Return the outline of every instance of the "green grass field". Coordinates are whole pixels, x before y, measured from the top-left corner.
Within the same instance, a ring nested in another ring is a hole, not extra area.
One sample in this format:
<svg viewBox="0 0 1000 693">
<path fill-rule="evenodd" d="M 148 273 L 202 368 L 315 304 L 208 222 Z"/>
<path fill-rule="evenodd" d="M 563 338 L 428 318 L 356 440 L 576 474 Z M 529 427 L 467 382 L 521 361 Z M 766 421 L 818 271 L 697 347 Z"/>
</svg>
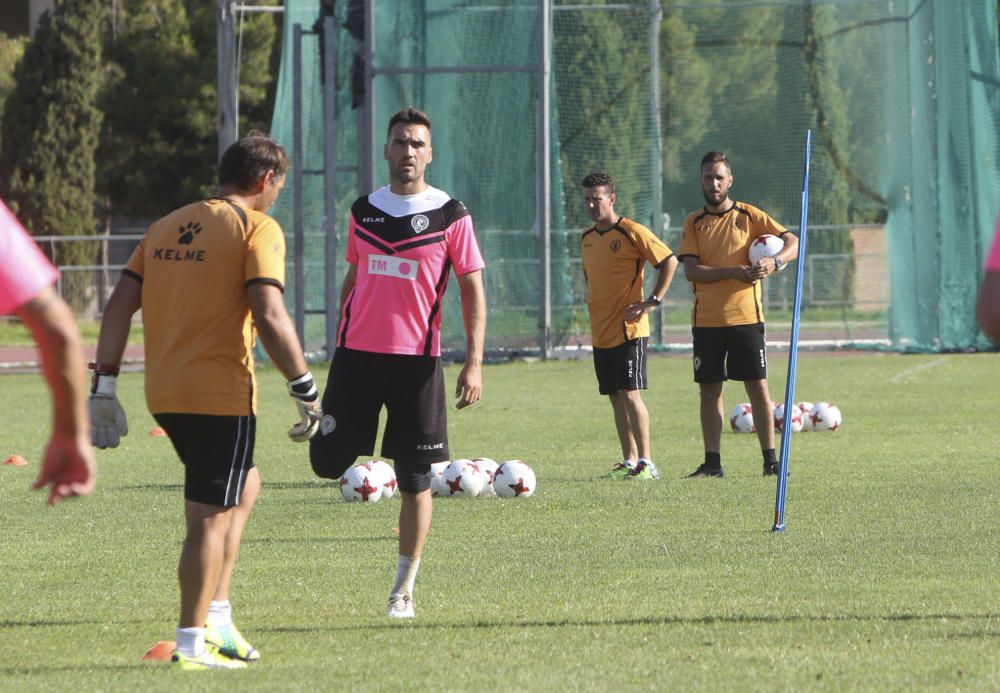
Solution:
<svg viewBox="0 0 1000 693">
<path fill-rule="evenodd" d="M 702 459 L 695 389 L 687 357 L 651 359 L 649 405 L 661 482 L 615 482 L 596 480 L 618 457 L 609 404 L 598 396 L 589 360 L 487 366 L 485 399 L 474 408 L 450 414 L 453 457 L 523 458 L 535 468 L 540 486 L 530 500 L 439 499 L 416 590 L 417 618 L 412 624 L 388 622 L 383 611 L 395 570 L 397 498 L 371 506 L 343 503 L 336 486 L 313 478 L 305 449 L 286 440 L 295 413 L 276 371 L 264 370 L 256 454 L 265 486 L 245 537 L 232 594 L 237 623 L 264 656 L 247 672 L 184 673 L 140 657 L 156 641 L 173 639 L 177 606 L 175 570 L 182 534 L 181 469 L 167 440 L 146 434 L 154 424 L 143 403 L 141 374 L 123 374 L 120 390 L 132 428 L 121 449 L 99 452 L 99 490 L 91 497 L 48 509 L 41 494 L 29 494 L 50 413 L 40 376 L 0 376 L 6 405 L 0 417 L 0 456 L 24 454 L 30 467 L 0 467 L 3 531 L 0 541 L 0 689 L 5 690 L 478 690 L 943 690 L 1000 688 L 1000 536 L 996 509 L 1000 485 L 996 355 L 805 355 L 799 361 L 797 399 L 836 401 L 845 415 L 840 432 L 797 434 L 793 440 L 785 534 L 772 534 L 775 480 L 761 477 L 756 437 L 724 434 L 722 480 L 682 480 Z M 787 362 L 772 358 L 772 394 L 779 399 Z M 727 410 L 746 397 L 735 382 L 727 387 Z"/>
</svg>

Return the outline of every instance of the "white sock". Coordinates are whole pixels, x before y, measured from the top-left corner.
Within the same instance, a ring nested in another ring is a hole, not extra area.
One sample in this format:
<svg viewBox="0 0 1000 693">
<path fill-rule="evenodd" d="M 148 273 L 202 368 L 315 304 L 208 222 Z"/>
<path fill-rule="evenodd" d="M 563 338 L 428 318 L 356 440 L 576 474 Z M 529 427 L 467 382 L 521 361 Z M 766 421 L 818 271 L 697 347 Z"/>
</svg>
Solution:
<svg viewBox="0 0 1000 693">
<path fill-rule="evenodd" d="M 197 657 L 204 653 L 205 649 L 205 628 L 182 628 L 178 627 L 176 631 L 176 649 L 181 654 L 190 657 Z"/>
<path fill-rule="evenodd" d="M 214 626 L 226 626 L 232 624 L 232 614 L 231 605 L 228 600 L 218 601 L 211 601 L 207 617 L 207 623 Z"/>
<path fill-rule="evenodd" d="M 622 463 L 624 465 L 630 468 L 634 468 L 636 466 L 636 462 L 632 462 L 634 461 L 628 459 L 624 459 Z"/>
<path fill-rule="evenodd" d="M 411 557 L 400 555 L 397 570 L 396 582 L 391 594 L 405 594 L 412 597 L 416 575 L 419 567 L 420 561 L 420 557 Z"/>
<path fill-rule="evenodd" d="M 638 462 L 640 463 L 644 462 L 648 465 L 649 465 L 653 464 L 651 460 L 646 458 L 639 458 Z"/>
</svg>

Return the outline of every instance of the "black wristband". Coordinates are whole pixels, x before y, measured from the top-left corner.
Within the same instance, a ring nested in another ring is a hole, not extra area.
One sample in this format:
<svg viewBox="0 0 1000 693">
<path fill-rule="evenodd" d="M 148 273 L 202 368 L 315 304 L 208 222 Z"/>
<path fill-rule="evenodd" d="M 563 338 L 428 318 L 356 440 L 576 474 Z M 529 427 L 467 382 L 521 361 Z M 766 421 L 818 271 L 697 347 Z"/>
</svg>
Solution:
<svg viewBox="0 0 1000 693">
<path fill-rule="evenodd" d="M 647 300 L 647 302 L 651 303 L 655 306 L 659 306 L 661 303 L 661 299 L 658 298 L 654 295 L 650 295 L 650 296 Z"/>
</svg>

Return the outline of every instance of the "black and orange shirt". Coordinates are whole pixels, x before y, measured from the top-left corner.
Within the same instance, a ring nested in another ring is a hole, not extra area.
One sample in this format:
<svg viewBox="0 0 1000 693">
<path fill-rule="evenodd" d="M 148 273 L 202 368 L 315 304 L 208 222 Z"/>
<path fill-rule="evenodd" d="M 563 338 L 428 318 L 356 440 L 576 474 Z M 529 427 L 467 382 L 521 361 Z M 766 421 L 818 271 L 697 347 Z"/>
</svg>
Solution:
<svg viewBox="0 0 1000 693">
<path fill-rule="evenodd" d="M 185 206 L 152 223 L 122 272 L 142 282 L 141 304 L 145 346 L 146 373 L 145 384 L 147 402 L 151 413 L 191 413 L 244 416 L 256 412 L 257 388 L 253 364 L 254 333 L 247 295 L 247 284 L 264 282 L 283 288 L 285 273 L 285 240 L 279 224 L 266 214 L 242 207 L 227 199 L 213 198 Z"/>
<path fill-rule="evenodd" d="M 713 213 L 703 209 L 692 213 L 685 219 L 678 258 L 682 261 L 688 256 L 697 257 L 699 264 L 714 268 L 745 266 L 749 264 L 748 251 L 753 239 L 765 234 L 780 235 L 786 232 L 785 228 L 760 209 L 748 204 L 737 202 L 725 213 Z M 691 282 L 695 298 L 692 310 L 692 325 L 696 327 L 717 327 L 758 323 L 764 321 L 760 282 L 750 284 L 734 279 L 726 279 L 707 283 Z"/>
<path fill-rule="evenodd" d="M 643 272 L 646 261 L 658 267 L 674 254 L 669 247 L 646 227 L 622 216 L 614 226 L 604 232 L 592 227 L 582 233 L 581 240 L 583 266 L 587 282 L 588 306 L 591 321 L 592 345 L 599 348 L 611 348 L 635 338 L 649 336 L 649 320 L 645 315 L 637 322 L 625 323 L 625 310 L 630 304 L 643 301 Z"/>
</svg>

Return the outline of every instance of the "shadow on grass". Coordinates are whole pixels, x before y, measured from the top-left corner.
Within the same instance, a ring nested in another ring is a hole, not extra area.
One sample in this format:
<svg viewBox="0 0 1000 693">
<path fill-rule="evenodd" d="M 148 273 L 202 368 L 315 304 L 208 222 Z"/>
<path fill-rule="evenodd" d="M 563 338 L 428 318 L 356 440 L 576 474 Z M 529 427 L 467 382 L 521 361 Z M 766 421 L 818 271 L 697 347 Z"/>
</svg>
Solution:
<svg viewBox="0 0 1000 693">
<path fill-rule="evenodd" d="M 392 533 L 385 536 L 365 536 L 337 537 L 314 537 L 298 539 L 278 538 L 271 537 L 251 538 L 246 537 L 241 541 L 241 546 L 256 545 L 279 545 L 284 546 L 292 544 L 300 545 L 339 544 L 359 544 L 368 545 L 372 542 L 379 541 L 397 543 L 399 538 Z"/>
<path fill-rule="evenodd" d="M 495 628 L 544 628 L 622 626 L 710 625 L 717 624 L 765 624 L 788 623 L 855 623 L 945 621 L 989 621 L 997 619 L 997 614 L 939 614 L 899 614 L 877 615 L 864 614 L 775 616 L 771 615 L 746 615 L 690 617 L 664 616 L 604 620 L 584 619 L 577 620 L 569 619 L 532 621 L 528 620 L 516 621 L 512 620 L 476 621 L 465 623 L 406 623 L 394 622 L 326 627 L 293 627 L 257 628 L 257 630 L 278 633 L 297 633 L 368 630 L 392 630 L 400 627 L 425 630 L 459 630 Z M 981 633 L 983 636 L 1000 637 L 1000 630 Z"/>
<path fill-rule="evenodd" d="M 58 620 L 40 619 L 38 620 L 6 620 L 0 621 L 0 630 L 8 628 L 56 627 L 87 625 L 106 625 L 107 621 L 89 620 Z"/>
</svg>

